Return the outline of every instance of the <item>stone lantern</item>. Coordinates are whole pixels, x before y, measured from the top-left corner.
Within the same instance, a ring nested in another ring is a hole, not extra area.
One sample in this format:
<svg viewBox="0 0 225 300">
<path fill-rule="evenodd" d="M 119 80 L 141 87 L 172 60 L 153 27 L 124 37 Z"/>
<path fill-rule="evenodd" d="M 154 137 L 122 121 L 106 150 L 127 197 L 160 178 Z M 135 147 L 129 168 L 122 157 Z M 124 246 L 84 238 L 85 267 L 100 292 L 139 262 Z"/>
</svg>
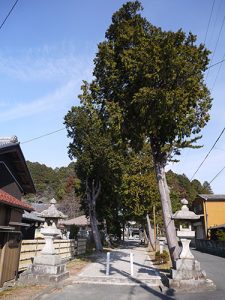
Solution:
<svg viewBox="0 0 225 300">
<path fill-rule="evenodd" d="M 177 237 L 179 237 L 182 244 L 182 250 L 180 254 L 179 258 L 183 258 L 192 259 L 194 258 L 190 250 L 189 244 L 190 246 L 191 239 L 195 238 L 195 231 L 192 230 L 192 222 L 200 218 L 201 217 L 197 215 L 192 211 L 190 211 L 187 205 L 188 205 L 188 201 L 186 199 L 182 199 L 181 202 L 182 206 L 181 210 L 178 211 L 173 214 L 172 219 L 180 221 L 179 222 L 179 229 L 177 232 Z"/>
<path fill-rule="evenodd" d="M 212 281 L 206 278 L 206 273 L 200 269 L 200 264 L 194 257 L 190 250 L 190 246 L 191 239 L 195 238 L 195 231 L 192 230 L 192 222 L 193 222 L 201 217 L 197 215 L 194 212 L 189 210 L 188 206 L 188 202 L 186 199 L 182 199 L 181 202 L 182 206 L 181 210 L 177 211 L 172 215 L 172 219 L 179 221 L 179 230 L 177 230 L 177 236 L 180 240 L 182 245 L 182 249 L 178 260 L 176 260 L 174 268 L 172 270 L 172 278 L 173 280 L 171 285 L 174 287 L 185 288 L 195 288 L 200 286 L 209 287 L 214 286 Z"/>
<path fill-rule="evenodd" d="M 57 255 L 55 250 L 53 241 L 55 237 L 60 234 L 60 230 L 56 228 L 54 221 L 49 227 L 46 222 L 45 222 L 44 226 L 41 230 L 45 240 L 45 244 L 41 252 L 40 256 L 35 256 L 32 265 L 30 265 L 26 271 L 21 274 L 20 278 L 20 282 L 25 283 L 55 283 L 68 277 L 69 277 L 69 273 L 66 269 L 66 266 L 59 255 Z"/>
<path fill-rule="evenodd" d="M 69 273 L 66 269 L 66 266 L 61 257 L 57 255 L 54 246 L 54 239 L 62 234 L 57 227 L 58 221 L 67 217 L 67 216 L 57 209 L 55 205 L 57 201 L 53 198 L 50 202 L 50 207 L 39 214 L 41 217 L 45 218 L 45 222 L 43 227 L 40 232 L 43 236 L 45 240 L 45 244 L 42 250 L 40 255 L 34 257 L 33 262 L 26 271 L 21 274 L 20 279 L 21 282 L 30 283 L 55 283 L 70 276 Z"/>
<path fill-rule="evenodd" d="M 58 227 L 58 221 L 62 219 L 66 219 L 67 217 L 68 216 L 64 214 L 56 208 L 56 204 L 57 202 L 54 198 L 50 200 L 50 207 L 49 205 L 48 209 L 42 211 L 39 215 L 39 216 L 44 218 L 48 225 L 52 225 L 50 224 L 55 223 L 56 227 Z"/>
</svg>

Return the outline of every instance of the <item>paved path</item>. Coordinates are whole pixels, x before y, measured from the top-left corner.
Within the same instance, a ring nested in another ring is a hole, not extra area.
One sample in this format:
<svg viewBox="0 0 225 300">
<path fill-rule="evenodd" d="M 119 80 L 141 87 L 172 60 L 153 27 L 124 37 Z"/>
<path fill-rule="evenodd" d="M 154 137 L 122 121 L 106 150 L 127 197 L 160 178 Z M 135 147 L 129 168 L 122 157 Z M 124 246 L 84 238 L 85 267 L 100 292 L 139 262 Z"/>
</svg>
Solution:
<svg viewBox="0 0 225 300">
<path fill-rule="evenodd" d="M 69 300 L 73 299 L 80 300 L 154 300 L 158 299 L 195 300 L 225 300 L 225 259 L 196 251 L 192 251 L 198 261 L 200 261 L 202 269 L 206 271 L 208 277 L 214 281 L 217 286 L 216 291 L 185 293 L 175 293 L 173 290 L 161 291 L 160 287 L 155 284 L 149 284 L 148 279 L 157 276 L 147 256 L 144 248 L 133 245 L 132 245 L 113 251 L 111 255 L 113 259 L 109 278 L 105 276 L 105 266 L 106 254 L 99 258 L 98 262 L 92 264 L 84 269 L 80 275 L 72 279 L 69 284 L 60 286 L 48 293 L 37 299 L 40 300 Z M 135 265 L 134 274 L 134 278 L 130 277 L 129 258 L 130 251 L 134 252 L 134 261 Z M 135 247 L 131 250 L 132 246 Z"/>
<path fill-rule="evenodd" d="M 110 252 L 110 271 L 108 277 L 106 274 L 106 253 L 104 253 L 99 257 L 97 258 L 96 262 L 89 265 L 75 278 L 73 279 L 73 283 L 94 283 L 98 284 L 100 283 L 104 284 L 111 283 L 109 284 L 130 285 L 137 285 L 144 284 L 150 286 L 159 286 L 161 283 L 161 278 L 158 273 L 153 267 L 152 263 L 146 251 L 146 248 L 138 246 L 138 242 L 125 242 L 121 248 L 114 250 Z M 133 277 L 131 274 L 130 253 L 134 254 L 133 255 Z"/>
<path fill-rule="evenodd" d="M 106 253 L 103 253 L 97 257 L 96 261 L 85 267 L 79 275 L 68 279 L 68 283 L 63 283 L 47 293 L 37 299 L 39 300 L 62 300 L 69 300 L 73 299 L 80 300 L 139 300 L 172 299 L 174 298 L 165 295 L 164 296 L 160 289 L 161 284 L 161 278 L 158 273 L 154 268 L 145 248 L 140 246 L 140 241 L 126 241 L 121 247 L 110 252 L 110 272 L 109 276 L 106 276 Z M 133 253 L 134 257 L 134 273 L 132 277 L 130 274 L 130 253 Z"/>
</svg>

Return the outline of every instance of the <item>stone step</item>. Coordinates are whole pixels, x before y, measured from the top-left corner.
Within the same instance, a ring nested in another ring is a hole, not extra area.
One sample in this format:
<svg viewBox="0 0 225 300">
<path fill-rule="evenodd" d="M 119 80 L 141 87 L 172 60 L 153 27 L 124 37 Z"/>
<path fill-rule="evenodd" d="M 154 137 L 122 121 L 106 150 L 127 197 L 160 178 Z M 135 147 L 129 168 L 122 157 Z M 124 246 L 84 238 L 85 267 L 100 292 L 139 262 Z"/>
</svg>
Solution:
<svg viewBox="0 0 225 300">
<path fill-rule="evenodd" d="M 101 284 L 120 285 L 127 285 L 138 286 L 142 285 L 149 286 L 161 286 L 162 282 L 161 281 L 161 277 L 159 276 L 153 276 L 146 278 L 135 278 L 130 276 L 128 277 L 123 277 L 103 276 L 94 277 L 82 276 L 75 276 L 77 277 L 73 278 L 73 283 L 82 283 L 97 284 Z"/>
</svg>

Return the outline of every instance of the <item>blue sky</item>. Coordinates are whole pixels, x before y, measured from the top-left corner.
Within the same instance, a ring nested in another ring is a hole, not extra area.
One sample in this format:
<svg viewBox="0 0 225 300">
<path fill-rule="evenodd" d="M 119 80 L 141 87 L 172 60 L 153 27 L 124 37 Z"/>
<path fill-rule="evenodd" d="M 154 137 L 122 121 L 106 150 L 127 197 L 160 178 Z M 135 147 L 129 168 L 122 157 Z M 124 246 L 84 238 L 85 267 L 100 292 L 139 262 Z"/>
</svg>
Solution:
<svg viewBox="0 0 225 300">
<path fill-rule="evenodd" d="M 1 136 L 17 135 L 20 143 L 63 127 L 63 118 L 72 105 L 77 105 L 82 80 L 91 80 L 93 65 L 92 61 L 97 50 L 97 44 L 104 39 L 104 34 L 111 21 L 112 14 L 126 1 L 114 0 L 88 0 L 84 1 L 74 0 L 37 0 L 20 0 L 0 31 L 0 116 Z M 221 60 L 225 54 L 225 23 L 222 28 L 225 16 L 225 0 L 216 0 L 207 36 L 206 32 L 213 0 L 172 0 L 142 0 L 144 9 L 143 14 L 153 24 L 167 30 L 177 30 L 181 28 L 186 32 L 191 31 L 198 36 L 198 42 L 204 42 L 206 36 L 206 45 L 212 52 L 212 64 Z M 211 112 L 211 120 L 202 132 L 203 138 L 200 143 L 205 146 L 198 150 L 183 150 L 179 163 L 170 166 L 175 172 L 184 173 L 190 178 L 193 174 L 213 144 L 225 125 L 225 100 L 224 93 L 225 63 L 210 70 L 206 77 L 207 86 L 212 90 L 213 104 Z M 20 144 L 27 160 L 43 163 L 49 166 L 56 167 L 67 165 L 70 161 L 67 154 L 67 146 L 69 142 L 66 136 L 66 131 L 61 131 L 55 134 L 28 143 Z M 195 177 L 201 181 L 210 181 L 225 165 L 225 133 Z M 213 181 L 212 187 L 215 193 L 225 193 L 225 171 Z M 14 0 L 0 1 L 0 22 L 2 22 L 14 3 Z"/>
</svg>

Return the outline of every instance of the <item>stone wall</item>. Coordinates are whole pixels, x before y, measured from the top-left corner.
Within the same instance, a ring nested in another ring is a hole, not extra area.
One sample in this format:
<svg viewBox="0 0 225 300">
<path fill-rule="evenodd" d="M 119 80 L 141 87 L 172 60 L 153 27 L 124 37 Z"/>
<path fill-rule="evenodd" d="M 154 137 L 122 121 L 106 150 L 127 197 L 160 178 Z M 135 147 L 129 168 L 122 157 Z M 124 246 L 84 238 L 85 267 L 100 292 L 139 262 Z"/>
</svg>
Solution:
<svg viewBox="0 0 225 300">
<path fill-rule="evenodd" d="M 196 239 L 195 243 L 197 251 L 198 250 L 207 253 L 223 257 L 225 257 L 225 241 L 207 240 L 200 239 Z"/>
</svg>

